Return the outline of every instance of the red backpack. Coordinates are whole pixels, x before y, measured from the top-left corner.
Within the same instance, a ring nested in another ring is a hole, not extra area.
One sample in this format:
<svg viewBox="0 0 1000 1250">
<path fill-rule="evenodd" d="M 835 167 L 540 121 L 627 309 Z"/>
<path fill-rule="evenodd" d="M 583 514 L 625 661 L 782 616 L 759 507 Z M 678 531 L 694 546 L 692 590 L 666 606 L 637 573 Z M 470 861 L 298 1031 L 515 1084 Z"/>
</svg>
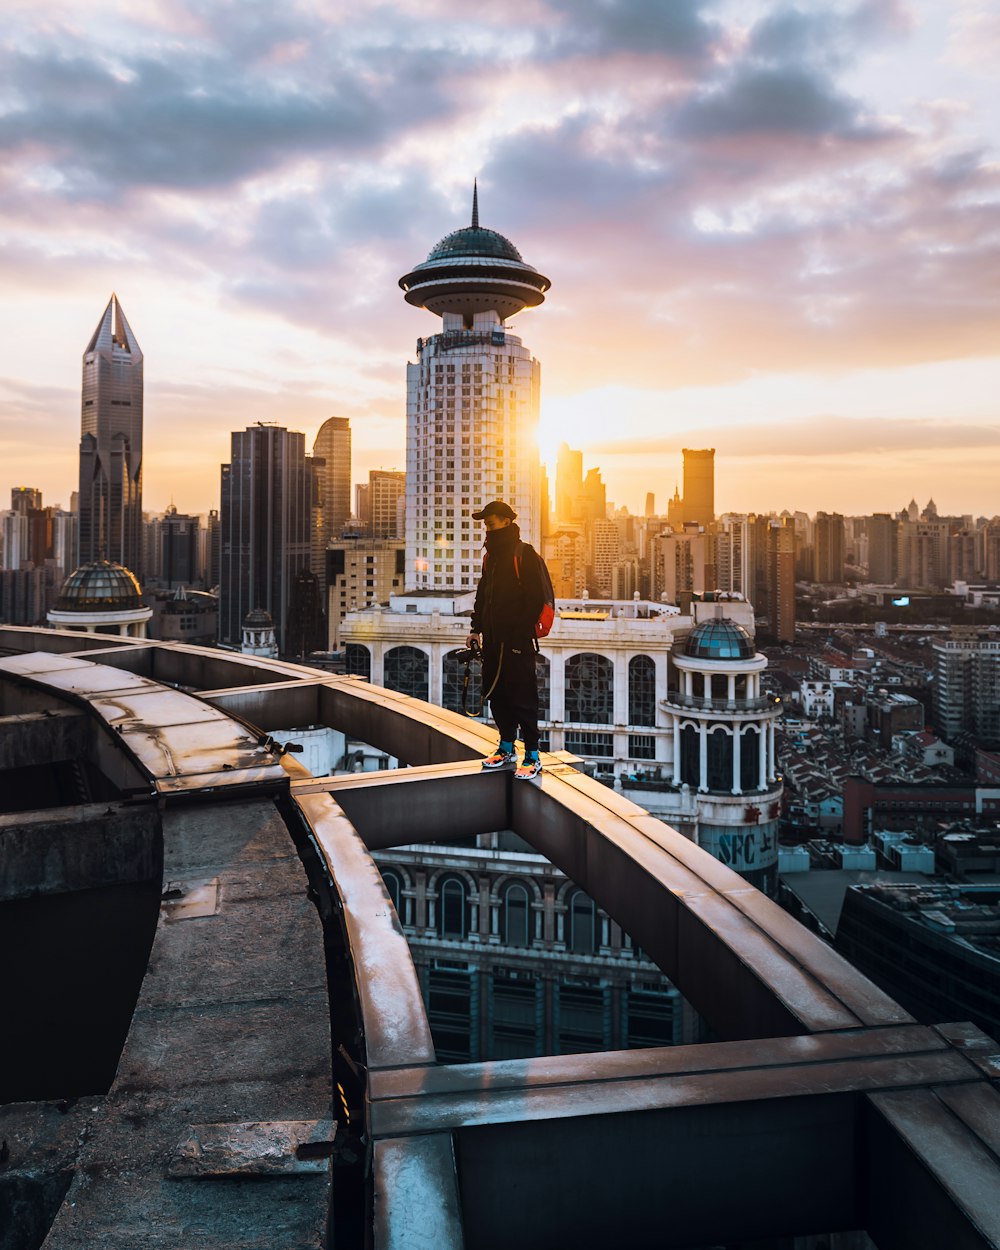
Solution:
<svg viewBox="0 0 1000 1250">
<path fill-rule="evenodd" d="M 534 628 L 536 639 L 547 637 L 551 630 L 555 617 L 555 609 L 554 590 L 546 564 L 540 555 L 532 550 L 539 564 L 543 593 L 543 604 Z M 525 544 L 519 540 L 514 556 L 514 564 L 515 574 L 520 581 L 520 558 Z"/>
</svg>

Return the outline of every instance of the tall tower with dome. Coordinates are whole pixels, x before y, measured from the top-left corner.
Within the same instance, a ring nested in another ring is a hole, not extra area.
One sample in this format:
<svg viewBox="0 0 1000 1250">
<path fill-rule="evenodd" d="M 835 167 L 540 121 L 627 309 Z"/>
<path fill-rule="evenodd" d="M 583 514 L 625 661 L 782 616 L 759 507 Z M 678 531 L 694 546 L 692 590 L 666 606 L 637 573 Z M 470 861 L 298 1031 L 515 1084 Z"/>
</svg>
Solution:
<svg viewBox="0 0 1000 1250">
<path fill-rule="evenodd" d="M 441 332 L 417 340 L 416 361 L 407 365 L 407 425 L 405 589 L 444 593 L 472 590 L 480 573 L 481 533 L 470 513 L 495 497 L 505 499 L 516 510 L 523 539 L 539 545 L 541 520 L 541 470 L 536 438 L 539 403 L 540 365 L 505 323 L 519 312 L 542 304 L 550 281 L 525 261 L 508 238 L 479 224 L 478 193 L 474 187 L 471 225 L 448 234 L 433 248 L 425 261 L 398 280 L 407 302 L 441 317 Z"/>
</svg>

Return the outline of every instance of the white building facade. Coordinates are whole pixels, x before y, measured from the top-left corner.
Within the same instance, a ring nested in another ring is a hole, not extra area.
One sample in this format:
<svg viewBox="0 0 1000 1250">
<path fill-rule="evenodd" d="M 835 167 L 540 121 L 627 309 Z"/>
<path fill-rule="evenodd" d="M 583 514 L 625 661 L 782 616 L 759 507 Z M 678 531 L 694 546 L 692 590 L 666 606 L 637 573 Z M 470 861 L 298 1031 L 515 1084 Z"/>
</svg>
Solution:
<svg viewBox="0 0 1000 1250">
<path fill-rule="evenodd" d="M 505 499 L 517 514 L 523 540 L 540 546 L 540 469 L 536 438 L 538 416 L 540 367 L 518 337 L 506 330 L 494 311 L 476 313 L 472 330 L 463 330 L 460 315 L 445 313 L 443 333 L 418 341 L 416 362 L 407 365 L 406 589 L 437 590 L 474 588 L 481 571 L 482 526 L 470 514 L 492 499 Z"/>
<path fill-rule="evenodd" d="M 691 616 L 660 602 L 596 600 L 557 600 L 556 621 L 538 656 L 541 749 L 572 752 L 592 774 L 700 844 L 762 888 L 770 890 L 776 881 L 778 820 L 783 789 L 776 765 L 774 727 L 781 703 L 763 691 L 760 680 L 767 660 L 752 649 L 752 606 L 741 600 L 693 602 Z M 468 687 L 458 655 L 467 633 L 473 593 L 455 597 L 408 595 L 392 600 L 390 607 L 347 614 L 341 628 L 348 672 L 456 712 L 479 710 L 479 665 L 471 665 Z M 687 643 L 718 620 L 720 612 L 742 655 L 686 656 Z"/>
</svg>

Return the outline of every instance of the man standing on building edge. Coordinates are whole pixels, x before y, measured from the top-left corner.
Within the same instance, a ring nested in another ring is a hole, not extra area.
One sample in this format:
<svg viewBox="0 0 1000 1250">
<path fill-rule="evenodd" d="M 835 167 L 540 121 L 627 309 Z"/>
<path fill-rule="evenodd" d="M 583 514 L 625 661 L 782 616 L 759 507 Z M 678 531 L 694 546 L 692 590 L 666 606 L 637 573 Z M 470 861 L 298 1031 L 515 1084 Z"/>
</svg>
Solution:
<svg viewBox="0 0 1000 1250">
<path fill-rule="evenodd" d="M 516 767 L 515 777 L 526 781 L 540 775 L 535 628 L 545 601 L 540 557 L 532 546 L 521 541 L 515 513 L 505 502 L 496 499 L 471 516 L 484 522 L 486 550 L 482 575 L 477 590 L 467 647 L 477 642 L 482 648 L 484 702 L 487 697 L 501 738 L 497 750 L 483 761 L 483 768 L 491 770 Z M 519 726 L 525 751 L 523 763 L 518 767 L 514 744 Z"/>
</svg>

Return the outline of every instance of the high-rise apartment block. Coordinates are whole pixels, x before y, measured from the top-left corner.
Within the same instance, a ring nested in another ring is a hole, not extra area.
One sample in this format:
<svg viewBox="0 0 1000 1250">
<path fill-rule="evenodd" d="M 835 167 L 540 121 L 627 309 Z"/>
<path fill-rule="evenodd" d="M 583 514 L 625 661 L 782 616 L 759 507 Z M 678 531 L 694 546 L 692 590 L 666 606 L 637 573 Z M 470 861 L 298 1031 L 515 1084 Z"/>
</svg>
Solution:
<svg viewBox="0 0 1000 1250">
<path fill-rule="evenodd" d="M 611 599 L 616 600 L 624 600 L 641 597 L 642 573 L 638 559 L 634 557 L 626 557 L 616 562 L 613 566 L 611 572 Z"/>
<path fill-rule="evenodd" d="M 976 579 L 980 567 L 977 532 L 970 528 L 962 528 L 950 534 L 948 541 L 948 582 L 963 581 L 968 582 Z"/>
<path fill-rule="evenodd" d="M 607 504 L 606 489 L 599 468 L 591 467 L 587 472 L 583 482 L 581 501 L 584 524 L 588 526 L 607 517 Z"/>
<path fill-rule="evenodd" d="M 581 596 L 586 588 L 587 570 L 587 548 L 586 541 L 579 529 L 557 529 L 545 542 L 543 553 L 553 584 L 554 593 L 557 598 L 576 598 Z"/>
<path fill-rule="evenodd" d="M 396 539 L 404 537 L 405 521 L 405 497 L 406 475 L 401 471 L 373 470 L 369 473 L 367 498 L 368 514 L 368 531 L 374 539 Z"/>
<path fill-rule="evenodd" d="M 567 443 L 562 443 L 558 451 L 556 475 L 556 493 L 555 508 L 557 525 L 562 526 L 583 523 L 583 460 L 582 451 L 570 448 Z"/>
<path fill-rule="evenodd" d="M 180 514 L 172 503 L 156 525 L 156 541 L 157 575 L 163 586 L 172 589 L 192 585 L 202 579 L 199 555 L 200 521 L 197 515 Z"/>
<path fill-rule="evenodd" d="M 312 453 L 320 486 L 320 504 L 322 515 L 320 530 L 321 550 L 331 540 L 339 537 L 351 514 L 351 458 L 352 452 L 350 424 L 348 418 L 330 417 L 320 428 L 314 441 Z"/>
<path fill-rule="evenodd" d="M 686 523 L 694 523 L 707 527 L 714 523 L 714 462 L 715 448 L 707 449 L 683 449 L 683 499 L 684 519 Z"/>
<path fill-rule="evenodd" d="M 983 573 L 987 581 L 995 584 L 1000 582 L 1000 519 L 994 518 L 992 522 L 983 527 L 981 531 L 982 554 L 981 559 Z"/>
<path fill-rule="evenodd" d="M 38 510 L 42 509 L 42 491 L 36 488 L 20 486 L 11 488 L 11 510 L 18 514 L 25 515 L 32 509 Z"/>
<path fill-rule="evenodd" d="M 252 610 L 261 609 L 271 614 L 279 644 L 282 649 L 293 582 L 299 570 L 311 566 L 310 518 L 316 489 L 313 464 L 305 455 L 305 435 L 276 425 L 258 424 L 231 434 L 231 461 L 221 469 L 219 638 L 225 645 L 240 646 L 244 619 Z"/>
<path fill-rule="evenodd" d="M 793 518 L 771 518 L 767 531 L 767 575 L 766 592 L 767 612 L 771 635 L 778 641 L 794 641 L 795 631 L 795 577 L 796 535 Z"/>
<path fill-rule="evenodd" d="M 0 512 L 0 569 L 21 570 L 30 566 L 51 568 L 53 578 L 61 579 L 76 567 L 76 518 L 54 507 L 42 507 L 42 492 L 34 488 L 17 487 L 12 489 L 12 507 L 10 511 Z"/>
<path fill-rule="evenodd" d="M 949 581 L 948 543 L 950 527 L 948 521 L 919 519 L 915 521 L 900 519 L 897 531 L 897 586 L 908 588 L 942 589 Z"/>
<path fill-rule="evenodd" d="M 868 579 L 873 583 L 884 585 L 893 585 L 896 579 L 898 557 L 897 550 L 896 519 L 888 513 L 876 513 L 867 519 L 868 553 Z"/>
<path fill-rule="evenodd" d="M 0 523 L 0 567 L 9 570 L 18 570 L 28 562 L 29 536 L 28 518 L 26 514 L 11 510 L 3 514 Z"/>
<path fill-rule="evenodd" d="M 505 499 L 515 510 L 524 540 L 540 545 L 540 467 L 535 438 L 541 367 L 506 325 L 507 318 L 542 303 L 550 281 L 526 263 L 509 239 L 479 225 L 477 199 L 474 195 L 471 225 L 445 236 L 424 261 L 399 280 L 408 302 L 442 317 L 442 332 L 417 340 L 416 361 L 407 365 L 406 587 L 415 590 L 465 591 L 474 588 L 480 573 L 481 528 L 470 513 L 495 497 Z"/>
<path fill-rule="evenodd" d="M 328 596 L 327 614 L 330 650 L 337 650 L 341 645 L 340 626 L 347 613 L 366 609 L 375 604 L 387 603 L 391 596 L 402 593 L 405 570 L 405 547 L 401 538 L 378 538 L 370 536 L 346 536 L 332 543 L 326 551 Z"/>
<path fill-rule="evenodd" d="M 621 544 L 619 530 L 615 522 L 604 516 L 589 523 L 590 574 L 588 579 L 594 593 L 601 597 L 610 597 L 612 593 L 612 570 L 619 560 Z"/>
<path fill-rule="evenodd" d="M 655 597 L 664 597 L 667 603 L 680 604 L 681 598 L 714 589 L 714 571 L 712 545 L 712 536 L 701 526 L 691 523 L 678 532 L 667 531 L 653 541 L 652 588 Z"/>
<path fill-rule="evenodd" d="M 952 744 L 964 734 L 970 734 L 979 745 L 987 748 L 1000 746 L 1000 641 L 986 637 L 976 637 L 974 633 L 963 636 L 956 630 L 950 639 L 934 643 L 935 673 L 933 688 L 935 730 Z"/>
<path fill-rule="evenodd" d="M 81 433 L 79 471 L 79 564 L 107 559 L 125 567 L 142 580 L 143 355 L 116 296 L 112 296 L 83 355 Z"/>
<path fill-rule="evenodd" d="M 827 584 L 841 584 L 844 579 L 845 545 L 845 528 L 843 515 L 835 513 L 817 512 L 813 535 L 813 548 L 814 562 L 813 577 L 816 582 Z"/>
<path fill-rule="evenodd" d="M 753 602 L 751 554 L 751 525 L 747 516 L 733 513 L 723 515 L 717 523 L 714 537 L 715 545 L 716 588 L 721 591 L 741 594 Z"/>
</svg>

